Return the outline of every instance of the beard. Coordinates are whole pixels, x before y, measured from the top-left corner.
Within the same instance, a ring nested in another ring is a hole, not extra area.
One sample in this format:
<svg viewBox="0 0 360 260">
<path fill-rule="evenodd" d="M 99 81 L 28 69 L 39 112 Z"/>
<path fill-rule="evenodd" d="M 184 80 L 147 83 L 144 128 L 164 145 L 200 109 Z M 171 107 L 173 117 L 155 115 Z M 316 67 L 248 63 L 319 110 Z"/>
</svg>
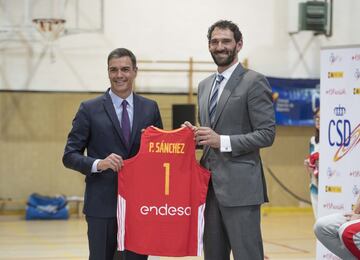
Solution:
<svg viewBox="0 0 360 260">
<path fill-rule="evenodd" d="M 211 52 L 211 55 L 214 61 L 217 66 L 222 67 L 230 65 L 234 60 L 237 54 L 236 52 L 236 48 L 235 48 L 231 50 L 226 50 L 219 52 Z M 227 56 L 220 56 L 217 54 L 227 54 Z"/>
</svg>

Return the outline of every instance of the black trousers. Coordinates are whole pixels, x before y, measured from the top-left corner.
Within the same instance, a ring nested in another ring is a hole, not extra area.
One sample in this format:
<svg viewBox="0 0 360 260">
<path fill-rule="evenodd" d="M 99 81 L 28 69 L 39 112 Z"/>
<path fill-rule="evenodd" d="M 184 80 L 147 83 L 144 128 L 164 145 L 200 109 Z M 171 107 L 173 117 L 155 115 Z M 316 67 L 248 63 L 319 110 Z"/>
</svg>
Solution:
<svg viewBox="0 0 360 260">
<path fill-rule="evenodd" d="M 126 250 L 123 252 L 117 252 L 117 218 L 99 218 L 86 216 L 87 226 L 88 224 L 88 230 L 89 256 L 89 260 L 148 260 L 148 255 L 142 255 Z"/>
</svg>

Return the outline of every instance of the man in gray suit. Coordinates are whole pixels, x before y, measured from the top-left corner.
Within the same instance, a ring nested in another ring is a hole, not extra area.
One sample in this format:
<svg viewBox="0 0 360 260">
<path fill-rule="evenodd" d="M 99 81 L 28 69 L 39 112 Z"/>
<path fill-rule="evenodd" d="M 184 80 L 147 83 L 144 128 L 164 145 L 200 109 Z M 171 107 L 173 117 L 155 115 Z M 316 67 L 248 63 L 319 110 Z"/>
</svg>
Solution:
<svg viewBox="0 0 360 260">
<path fill-rule="evenodd" d="M 257 72 L 245 68 L 238 62 L 238 54 L 243 44 L 242 35 L 237 25 L 229 21 L 221 20 L 212 25 L 208 32 L 208 42 L 209 50 L 217 66 L 217 72 L 200 82 L 198 89 L 198 103 L 200 127 L 196 127 L 187 122 L 184 124 L 193 128 L 198 144 L 203 146 L 203 155 L 201 159 L 201 164 L 211 171 L 211 180 L 208 192 L 205 213 L 205 225 L 204 240 L 205 260 L 229 260 L 231 250 L 235 260 L 259 260 L 264 258 L 260 224 L 260 208 L 261 204 L 268 201 L 265 180 L 260 155 L 260 148 L 271 146 L 275 136 L 275 123 L 271 89 L 265 77 Z"/>
</svg>

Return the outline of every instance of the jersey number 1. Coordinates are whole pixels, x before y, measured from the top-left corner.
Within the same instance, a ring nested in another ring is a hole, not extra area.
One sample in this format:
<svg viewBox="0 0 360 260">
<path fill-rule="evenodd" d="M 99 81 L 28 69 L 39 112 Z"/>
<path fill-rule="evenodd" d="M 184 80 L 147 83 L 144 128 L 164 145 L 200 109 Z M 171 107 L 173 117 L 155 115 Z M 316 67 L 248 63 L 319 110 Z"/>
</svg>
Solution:
<svg viewBox="0 0 360 260">
<path fill-rule="evenodd" d="M 163 166 L 165 169 L 165 195 L 169 195 L 169 191 L 170 175 L 170 163 L 164 163 Z"/>
</svg>

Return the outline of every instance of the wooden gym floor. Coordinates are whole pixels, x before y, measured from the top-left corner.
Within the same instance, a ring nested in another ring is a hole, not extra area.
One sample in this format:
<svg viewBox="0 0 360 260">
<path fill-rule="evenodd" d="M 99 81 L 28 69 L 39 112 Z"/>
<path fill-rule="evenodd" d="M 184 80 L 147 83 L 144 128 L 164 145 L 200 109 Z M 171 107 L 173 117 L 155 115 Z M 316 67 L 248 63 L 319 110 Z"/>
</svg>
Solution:
<svg viewBox="0 0 360 260">
<path fill-rule="evenodd" d="M 73 217 L 65 221 L 26 221 L 18 216 L 0 216 L 0 260 L 40 260 L 44 259 L 49 260 L 63 260 L 68 259 L 75 260 L 84 260 L 88 258 L 88 254 L 85 219 Z M 312 229 L 314 221 L 313 215 L 309 210 L 301 211 L 293 211 L 279 212 L 264 211 L 262 219 L 262 229 L 266 256 L 271 260 L 283 259 L 290 260 L 302 260 L 315 259 L 315 238 Z M 200 260 L 204 257 L 169 258 L 161 257 L 161 260 Z"/>
</svg>

